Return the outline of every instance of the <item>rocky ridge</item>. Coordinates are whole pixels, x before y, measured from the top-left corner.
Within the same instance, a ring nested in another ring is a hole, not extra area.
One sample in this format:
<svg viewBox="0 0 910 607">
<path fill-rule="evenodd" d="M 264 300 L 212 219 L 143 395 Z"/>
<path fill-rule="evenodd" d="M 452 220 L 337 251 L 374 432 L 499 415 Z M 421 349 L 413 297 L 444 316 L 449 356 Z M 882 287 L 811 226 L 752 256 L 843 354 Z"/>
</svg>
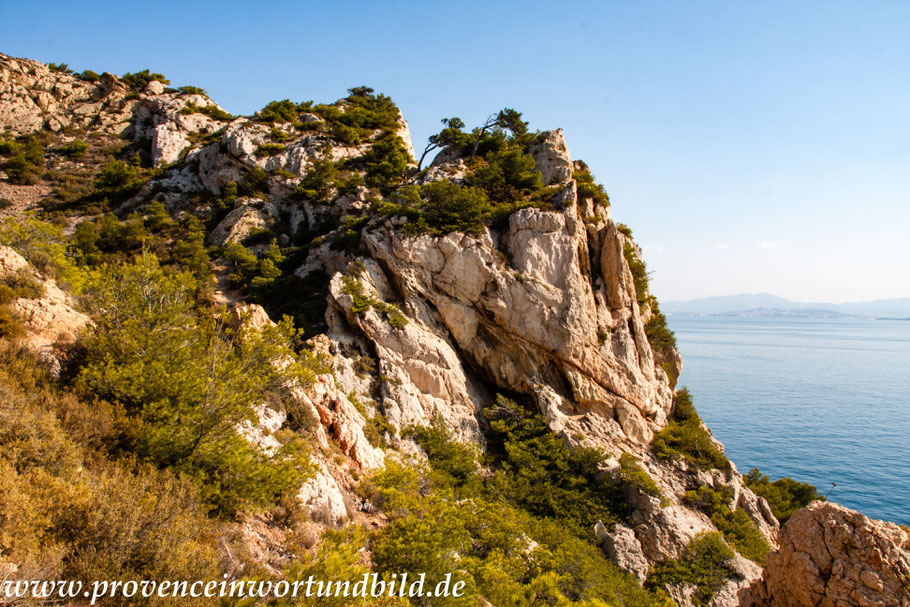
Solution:
<svg viewBox="0 0 910 607">
<path fill-rule="evenodd" d="M 663 499 L 629 487 L 626 497 L 633 510 L 632 525 L 596 530 L 605 550 L 617 564 L 643 582 L 651 565 L 679 557 L 696 534 L 717 529 L 708 516 L 684 501 L 685 492 L 701 487 L 730 487 L 730 508 L 742 510 L 770 543 L 778 544 L 778 524 L 766 502 L 749 490 L 736 470 L 699 470 L 685 462 L 659 459 L 650 447 L 654 434 L 669 425 L 675 384 L 682 363 L 676 350 L 651 346 L 644 329 L 653 311 L 636 287 L 628 256 L 642 257 L 637 245 L 612 220 L 609 207 L 581 191 L 574 177 L 577 169 L 560 130 L 541 133 L 529 150 L 544 182 L 556 191 L 547 208 L 524 208 L 511 214 L 505 224 L 476 234 L 406 235 L 403 217 L 384 218 L 371 213 L 382 193 L 362 185 L 325 202 L 295 196 L 295 190 L 319 161 L 362 158 L 380 133 L 352 145 L 319 128 L 301 132 L 286 124 L 265 125 L 254 118 L 213 118 L 192 108 L 218 107 L 205 95 L 174 92 L 153 80 L 138 94 L 107 73 L 96 83 L 51 70 L 37 62 L 0 56 L 0 128 L 15 136 L 42 129 L 63 134 L 95 130 L 121 137 L 142 148 L 151 165 L 164 168 L 122 206 L 140 212 L 153 200 L 163 202 L 174 217 L 192 213 L 208 220 L 215 216 L 209 202 L 259 169 L 264 176 L 259 191 L 241 195 L 208 235 L 210 245 L 241 242 L 258 231 L 269 230 L 288 242 L 305 239 L 308 249 L 295 274 L 303 280 L 320 272 L 328 276 L 323 331 L 310 342 L 313 350 L 329 356 L 333 371 L 297 396 L 321 421 L 313 439 L 321 451 L 316 474 L 297 496 L 317 521 L 335 527 L 356 514 L 353 476 L 382 467 L 385 458 L 421 454 L 420 447 L 397 433 L 408 426 L 440 422 L 461 441 L 483 444 L 487 425 L 482 412 L 499 391 L 524 398 L 536 408 L 568 446 L 598 446 L 610 455 L 602 474 L 619 477 L 619 455 L 631 452 L 660 489 Z M 795 539 L 809 533 L 794 515 L 766 569 L 737 556 L 734 575 L 710 604 L 737 606 L 745 595 L 769 604 L 790 591 L 782 580 L 806 552 L 795 550 Z M 459 179 L 466 171 L 465 159 L 444 149 L 425 173 L 408 172 L 413 184 Z M 283 425 L 281 414 L 263 405 L 260 428 L 250 432 L 267 447 L 269 433 Z M 386 446 L 370 444 L 366 432 L 369 419 L 381 414 L 393 431 L 382 436 Z M 349 218 L 364 222 L 353 251 L 337 246 Z M 399 116 L 396 133 L 413 159 L 407 123 Z M 851 524 L 878 538 L 882 530 L 854 517 Z M 873 574 L 844 575 L 844 585 L 863 583 Z M 827 591 L 808 581 L 811 599 L 817 603 Z M 872 568 L 882 585 L 879 594 L 892 590 L 893 582 Z M 319 123 L 325 119 L 306 112 L 297 117 L 301 123 Z M 691 592 L 682 587 L 674 594 L 680 604 L 688 603 Z M 810 558 L 817 565 L 800 570 L 801 579 L 812 577 L 820 561 Z M 261 151 L 278 137 L 284 140 L 279 150 Z M 831 511 L 814 508 L 811 517 L 836 516 Z M 392 307 L 402 315 L 403 323 L 389 322 Z M 335 448 L 345 456 L 340 465 L 329 455 Z M 270 322 L 262 308 L 253 307 L 261 322 Z M 899 537 L 886 534 L 886 541 L 905 546 Z M 374 302 L 365 311 L 357 296 Z"/>
</svg>

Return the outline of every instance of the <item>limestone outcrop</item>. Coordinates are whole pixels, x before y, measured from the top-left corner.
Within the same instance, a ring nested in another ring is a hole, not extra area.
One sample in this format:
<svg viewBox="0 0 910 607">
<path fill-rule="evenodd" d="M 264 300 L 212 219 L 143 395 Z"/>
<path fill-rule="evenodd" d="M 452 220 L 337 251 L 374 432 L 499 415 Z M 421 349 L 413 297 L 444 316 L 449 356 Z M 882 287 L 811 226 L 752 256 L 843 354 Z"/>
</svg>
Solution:
<svg viewBox="0 0 910 607">
<path fill-rule="evenodd" d="M 893 523 L 871 519 L 857 512 L 833 503 L 815 502 L 793 514 L 780 531 L 780 547 L 768 556 L 761 580 L 742 593 L 742 605 L 758 607 L 836 607 L 843 606 L 874 607 L 907 607 L 910 603 L 910 533 Z"/>
</svg>

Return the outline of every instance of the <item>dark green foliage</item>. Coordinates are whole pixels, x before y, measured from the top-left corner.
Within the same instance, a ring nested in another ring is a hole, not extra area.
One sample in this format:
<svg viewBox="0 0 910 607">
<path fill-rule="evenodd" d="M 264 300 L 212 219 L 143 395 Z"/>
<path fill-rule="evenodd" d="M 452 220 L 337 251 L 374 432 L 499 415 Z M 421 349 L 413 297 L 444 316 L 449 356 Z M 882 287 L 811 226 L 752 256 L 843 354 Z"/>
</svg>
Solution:
<svg viewBox="0 0 910 607">
<path fill-rule="evenodd" d="M 431 426 L 411 427 L 402 432 L 403 436 L 413 438 L 426 453 L 433 471 L 440 475 L 443 483 L 453 487 L 462 487 L 470 483 L 478 483 L 478 473 L 477 455 L 474 450 L 456 441 L 444 426 L 442 421 L 437 418 Z"/>
<path fill-rule="evenodd" d="M 514 148 L 488 153 L 483 157 L 485 162 L 479 162 L 477 168 L 472 172 L 467 180 L 468 184 L 484 190 L 490 199 L 498 203 L 513 204 L 524 200 L 536 191 L 542 187 L 540 172 L 535 169 L 535 162 L 529 154 L 524 153 L 521 149 Z"/>
<path fill-rule="evenodd" d="M 84 141 L 78 139 L 59 147 L 54 151 L 70 158 L 76 159 L 84 157 L 88 150 L 88 144 Z"/>
<path fill-rule="evenodd" d="M 88 69 L 80 73 L 79 75 L 82 80 L 89 82 L 96 82 L 100 80 L 101 76 L 92 70 Z"/>
<path fill-rule="evenodd" d="M 492 496 L 476 493 L 464 499 L 455 499 L 445 479 L 440 485 L 440 474 L 420 468 L 406 467 L 391 461 L 384 470 L 372 477 L 373 499 L 389 515 L 389 525 L 374 534 L 372 557 L 378 572 L 426 572 L 428 583 L 437 581 L 448 572 L 456 571 L 454 578 L 466 581 L 464 600 L 425 598 L 412 604 L 431 606 L 476 605 L 478 595 L 502 607 L 526 607 L 550 605 L 622 606 L 669 605 L 659 595 L 643 590 L 630 576 L 620 573 L 598 548 L 579 539 L 559 521 L 541 520 Z M 447 440 L 438 437 L 427 444 L 446 444 Z M 445 457 L 436 461 L 451 461 Z"/>
<path fill-rule="evenodd" d="M 408 153 L 401 138 L 393 133 L 388 132 L 374 143 L 363 157 L 366 169 L 366 173 L 364 181 L 368 186 L 377 188 L 386 195 L 401 183 L 410 160 Z"/>
<path fill-rule="evenodd" d="M 645 325 L 645 329 L 646 335 L 651 346 L 656 350 L 665 352 L 676 347 L 676 343 L 675 334 L 668 328 L 666 316 L 660 310 L 656 298 L 652 297 L 649 298 L 650 308 L 650 315 Z"/>
<path fill-rule="evenodd" d="M 234 119 L 233 115 L 213 104 L 205 106 L 198 106 L 189 102 L 181 111 L 182 114 L 188 114 L 186 115 L 197 113 L 205 115 L 215 120 L 226 122 L 228 122 Z"/>
<path fill-rule="evenodd" d="M 302 110 L 298 105 L 286 99 L 281 101 L 272 101 L 256 113 L 256 120 L 267 123 L 295 123 Z"/>
<path fill-rule="evenodd" d="M 632 238 L 633 235 L 631 230 L 626 224 L 620 223 L 615 226 L 619 232 L 627 237 Z"/>
<path fill-rule="evenodd" d="M 187 95 L 207 95 L 207 92 L 203 89 L 199 87 L 191 85 L 188 85 L 177 88 L 181 93 Z"/>
<path fill-rule="evenodd" d="M 782 523 L 786 522 L 796 511 L 814 501 L 826 501 L 826 497 L 819 494 L 816 487 L 808 483 L 799 482 L 789 477 L 781 478 L 771 482 L 767 475 L 762 475 L 758 468 L 753 468 L 744 476 L 747 486 L 754 492 L 767 500 L 775 517 Z"/>
<path fill-rule="evenodd" d="M 657 299 L 649 293 L 649 276 L 646 265 L 632 245 L 624 242 L 623 253 L 632 274 L 639 306 L 649 306 L 650 314 L 645 326 L 646 335 L 651 346 L 659 354 L 666 356 L 670 354 L 670 350 L 675 349 L 676 341 L 674 333 L 669 329 L 665 315 L 659 309 Z M 675 378 L 671 376 L 671 382 L 675 382 Z"/>
<path fill-rule="evenodd" d="M 286 146 L 281 144 L 261 144 L 257 149 L 254 154 L 258 157 L 269 157 L 280 153 L 286 149 Z"/>
<path fill-rule="evenodd" d="M 715 532 L 702 532 L 691 540 L 681 558 L 667 561 L 654 567 L 651 571 L 646 583 L 646 588 L 662 588 L 669 585 L 682 584 L 694 586 L 696 590 L 692 598 L 694 605 L 706 607 L 714 596 L 735 574 L 731 563 L 735 556 L 720 534 Z"/>
<path fill-rule="evenodd" d="M 329 202 L 331 196 L 338 170 L 336 163 L 328 159 L 320 159 L 313 162 L 310 168 L 301 180 L 294 194 L 298 198 L 321 204 Z"/>
<path fill-rule="evenodd" d="M 351 311 L 355 314 L 362 317 L 372 308 L 381 313 L 393 328 L 401 329 L 408 323 L 407 319 L 397 306 L 381 301 L 376 297 L 365 292 L 364 288 L 357 275 L 345 275 L 343 289 L 345 293 L 351 296 L 353 301 Z"/>
<path fill-rule="evenodd" d="M 157 73 L 151 73 L 149 68 L 141 71 L 133 73 L 128 73 L 121 76 L 121 81 L 128 87 L 137 91 L 142 91 L 152 81 L 157 81 L 164 85 L 169 85 L 170 81 L 161 74 Z"/>
<path fill-rule="evenodd" d="M 603 186 L 596 181 L 587 164 L 580 160 L 575 163 L 574 177 L 579 198 L 586 198 L 593 199 L 596 204 L 607 207 L 610 205 L 609 198 Z"/>
<path fill-rule="evenodd" d="M 480 233 L 493 216 L 494 208 L 490 203 L 485 192 L 477 188 L 460 186 L 449 181 L 436 181 L 420 187 L 412 186 L 400 189 L 393 198 L 393 203 L 380 207 L 379 212 L 388 215 L 404 215 L 412 220 L 406 225 L 410 234 L 428 233 L 435 235 L 444 235 L 451 232 Z"/>
<path fill-rule="evenodd" d="M 741 554 L 759 564 L 763 564 L 766 554 L 770 551 L 771 547 L 748 516 L 743 509 L 732 510 L 730 506 L 733 496 L 732 490 L 728 487 L 721 485 L 719 489 L 714 489 L 704 486 L 686 492 L 684 500 L 687 504 L 705 512 L 717 528 L 731 545 Z"/>
<path fill-rule="evenodd" d="M 700 469 L 713 469 L 730 470 L 730 463 L 713 441 L 710 435 L 703 425 L 692 403 L 691 394 L 684 388 L 676 392 L 671 419 L 667 427 L 655 434 L 652 445 L 656 455 L 663 459 L 681 458 Z"/>
<path fill-rule="evenodd" d="M 50 63 L 46 66 L 52 71 L 67 74 L 72 74 L 73 70 L 69 68 L 68 64 L 64 63 Z"/>
<path fill-rule="evenodd" d="M 44 132 L 37 132 L 25 136 L 21 136 L 12 141 L 0 141 L 0 155 L 8 157 L 0 166 L 5 171 L 10 182 L 15 184 L 26 185 L 34 185 L 40 180 L 44 171 L 44 157 L 45 151 L 53 136 Z"/>
<path fill-rule="evenodd" d="M 649 290 L 649 278 L 647 268 L 645 263 L 636 252 L 633 246 L 628 243 L 624 243 L 623 248 L 623 253 L 632 274 L 638 302 L 639 306 L 643 306 L 648 300 Z"/>
<path fill-rule="evenodd" d="M 265 455 L 236 433 L 238 424 L 255 419 L 254 406 L 264 400 L 267 393 L 280 393 L 288 380 L 311 381 L 313 371 L 306 359 L 299 359 L 287 345 L 293 337 L 288 323 L 259 331 L 236 329 L 195 316 L 192 307 L 195 279 L 186 274 L 167 275 L 152 256 L 142 256 L 134 265 L 103 266 L 92 275 L 84 302 L 98 325 L 86 346 L 86 363 L 79 376 L 88 394 L 99 395 L 123 406 L 135 424 L 135 451 L 160 466 L 170 466 L 197 482 L 205 500 L 219 511 L 228 512 L 269 504 L 280 494 L 298 486 L 309 467 L 300 441 L 288 440 L 276 454 Z M 271 361 L 287 357 L 294 362 L 279 371 Z"/>
<path fill-rule="evenodd" d="M 659 498 L 663 506 L 669 505 L 669 501 L 656 483 L 638 462 L 635 457 L 628 453 L 623 453 L 619 459 L 620 467 L 620 477 L 622 481 L 634 487 L 641 492 Z"/>
<path fill-rule="evenodd" d="M 608 526 L 627 517 L 627 507 L 618 487 L 595 480 L 598 460 L 605 458 L 602 454 L 582 449 L 572 452 L 549 428 L 545 420 L 539 415 L 530 413 L 513 401 L 499 395 L 495 405 L 484 409 L 484 415 L 490 422 L 490 448 L 496 454 L 500 467 L 491 490 L 500 495 L 511 503 L 535 516 L 554 519 L 582 537 L 589 537 L 594 524 L 599 520 Z"/>
</svg>

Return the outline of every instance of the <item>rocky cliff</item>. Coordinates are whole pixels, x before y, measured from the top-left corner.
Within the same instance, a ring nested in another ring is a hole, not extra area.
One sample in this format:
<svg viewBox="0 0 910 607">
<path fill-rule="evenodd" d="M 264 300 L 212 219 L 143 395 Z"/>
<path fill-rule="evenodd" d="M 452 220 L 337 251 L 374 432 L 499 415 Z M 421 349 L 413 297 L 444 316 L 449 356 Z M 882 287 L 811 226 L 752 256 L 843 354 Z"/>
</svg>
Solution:
<svg viewBox="0 0 910 607">
<path fill-rule="evenodd" d="M 701 465 L 654 451 L 653 437 L 673 424 L 675 380 L 683 363 L 672 345 L 648 337 L 659 311 L 635 271 L 642 254 L 628 232 L 613 222 L 608 201 L 579 183 L 585 167 L 572 159 L 561 130 L 536 133 L 527 149 L 546 196 L 542 203 L 523 206 L 478 230 L 438 233 L 414 231 L 414 214 L 378 211 L 397 202 L 396 194 L 370 176 L 381 170 L 383 145 L 391 140 L 409 157 L 398 180 L 408 186 L 464 182 L 477 162 L 452 144 L 425 171 L 417 171 L 406 123 L 399 114 L 384 127 L 359 126 L 358 137 L 339 116 L 356 110 L 356 98 L 315 109 L 295 105 L 288 121 L 229 116 L 202 92 L 169 89 L 153 78 L 139 91 L 109 73 L 92 80 L 0 54 L 0 127 L 9 137 L 43 131 L 54 140 L 43 160 L 48 170 L 72 168 L 74 162 L 53 151 L 77 139 L 117 140 L 143 163 L 146 178 L 112 208 L 117 214 L 147 213 L 152 203 L 162 204 L 173 219 L 194 216 L 210 225 L 205 241 L 214 248 L 240 242 L 261 258 L 270 248 L 255 237 L 267 232 L 279 247 L 295 245 L 291 301 L 316 308 L 309 347 L 329 358 L 333 370 L 297 396 L 321 422 L 313 438 L 318 471 L 299 492 L 299 499 L 321 525 L 336 526 L 372 507 L 354 494 L 356 477 L 382 468 L 387 458 L 424 457 L 420 448 L 402 429 L 439 423 L 460 441 L 484 448 L 490 427 L 482 411 L 501 393 L 524 402 L 544 416 L 552 432 L 573 449 L 585 446 L 603 449 L 600 477 L 622 484 L 631 513 L 627 523 L 591 529 L 591 536 L 618 565 L 643 583 L 654 565 L 683 558 L 693 538 L 718 529 L 717 509 L 706 508 L 694 495 L 719 495 L 725 512 L 738 513 L 772 546 L 778 545 L 778 524 L 766 502 L 749 490 L 733 465 Z M 766 569 L 737 555 L 711 605 L 737 605 L 746 592 L 771 604 L 871 604 L 899 587 L 876 566 L 810 584 L 798 592 L 792 576 L 818 576 L 833 566 L 795 539 L 812 533 L 800 522 L 818 509 L 793 517 Z M 85 322 L 53 286 L 38 304 L 19 299 L 15 306 L 34 310 L 35 336 L 46 335 L 46 323 L 65 314 L 67 328 Z M 40 205 L 52 184 L 1 184 L 0 197 L 26 201 L 13 210 Z M 238 306 L 245 295 L 230 280 L 231 261 L 217 258 L 217 300 Z M 622 454 L 630 454 L 654 488 L 623 482 Z M 258 441 L 283 426 L 285 415 L 263 404 Z M 316 182 L 314 174 L 346 160 L 344 178 L 357 182 Z M 848 549 L 845 540 L 835 549 L 869 562 L 876 540 Z M 668 589 L 680 604 L 692 603 L 694 588 L 684 583 Z M 861 583 L 869 603 L 835 598 L 823 603 L 820 597 L 849 595 Z M 4 268 L 22 259 L 4 250 Z M 907 541 L 896 536 L 886 541 L 901 546 Z M 705 448 L 722 449 L 710 436 Z M 780 596 L 808 596 L 784 603 Z M 370 420 L 384 420 L 378 432 Z"/>
</svg>

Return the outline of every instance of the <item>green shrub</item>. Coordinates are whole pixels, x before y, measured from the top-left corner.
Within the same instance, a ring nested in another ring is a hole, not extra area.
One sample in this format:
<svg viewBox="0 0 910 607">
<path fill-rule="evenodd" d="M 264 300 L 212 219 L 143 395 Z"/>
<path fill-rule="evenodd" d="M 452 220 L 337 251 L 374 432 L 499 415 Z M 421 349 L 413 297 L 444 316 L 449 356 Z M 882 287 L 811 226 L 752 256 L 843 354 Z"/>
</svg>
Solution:
<svg viewBox="0 0 910 607">
<path fill-rule="evenodd" d="M 669 505 L 669 501 L 656 483 L 638 462 L 634 456 L 628 453 L 623 453 L 619 459 L 620 467 L 620 475 L 621 481 L 634 487 L 639 491 L 646 494 L 660 499 L 661 505 L 665 507 Z"/>
<path fill-rule="evenodd" d="M 85 156 L 88 150 L 88 144 L 82 140 L 78 140 L 78 139 L 57 148 L 56 151 L 65 156 L 72 158 L 81 158 Z"/>
<path fill-rule="evenodd" d="M 235 117 L 228 112 L 219 108 L 218 106 L 213 104 L 205 106 L 199 106 L 189 103 L 181 109 L 181 113 L 187 115 L 197 113 L 205 115 L 215 120 L 226 122 L 232 121 Z"/>
<path fill-rule="evenodd" d="M 89 82 L 96 82 L 100 80 L 101 76 L 92 70 L 88 69 L 80 73 L 79 75 L 82 80 Z"/>
<path fill-rule="evenodd" d="M 408 323 L 407 319 L 396 305 L 383 302 L 374 296 L 366 294 L 362 284 L 356 275 L 346 275 L 343 279 L 343 292 L 352 297 L 351 311 L 356 315 L 362 317 L 372 308 L 380 312 L 386 319 L 392 327 L 401 329 Z"/>
<path fill-rule="evenodd" d="M 194 279 L 187 274 L 166 274 L 152 256 L 142 256 L 133 265 L 103 266 L 92 274 L 83 302 L 97 324 L 94 334 L 86 344 L 86 361 L 79 377 L 88 394 L 99 395 L 121 405 L 137 425 L 137 452 L 160 466 L 170 466 L 197 483 L 205 501 L 219 511 L 227 513 L 270 503 L 277 496 L 298 486 L 309 469 L 301 444 L 293 438 L 272 455 L 259 451 L 238 434 L 237 425 L 256 420 L 254 408 L 270 392 L 281 394 L 291 378 L 304 383 L 312 379 L 313 369 L 307 358 L 300 359 L 287 345 L 294 336 L 288 322 L 256 331 L 243 326 L 235 330 L 195 316 L 193 308 Z M 280 371 L 271 361 L 290 360 Z"/>
<path fill-rule="evenodd" d="M 629 238 L 633 237 L 632 231 L 625 223 L 620 223 L 616 225 L 618 231 L 622 234 Z"/>
<path fill-rule="evenodd" d="M 593 607 L 602 605 L 635 606 L 668 604 L 657 594 L 644 590 L 629 576 L 620 572 L 598 548 L 579 539 L 559 521 L 542 520 L 486 494 L 476 493 L 465 499 L 454 499 L 445 483 L 437 484 L 439 475 L 420 466 L 406 466 L 390 461 L 384 470 L 370 478 L 375 493 L 372 497 L 388 514 L 390 523 L 372 536 L 373 560 L 378 572 L 426 572 L 428 583 L 437 581 L 448 572 L 457 572 L 452 578 L 465 581 L 465 605 L 477 605 L 479 595 L 500 606 L 552 605 Z M 424 605 L 457 605 L 463 603 L 447 598 L 423 600 Z"/>
<path fill-rule="evenodd" d="M 46 66 L 50 69 L 49 70 L 60 73 L 68 74 L 72 74 L 73 70 L 69 68 L 68 64 L 64 63 L 50 63 Z"/>
<path fill-rule="evenodd" d="M 141 71 L 133 73 L 127 73 L 121 76 L 121 81 L 128 87 L 137 91 L 143 91 L 151 81 L 157 81 L 164 85 L 169 85 L 170 81 L 162 75 L 158 73 L 151 73 L 149 68 Z"/>
<path fill-rule="evenodd" d="M 296 122 L 301 111 L 299 105 L 286 99 L 281 101 L 272 101 L 258 111 L 255 118 L 259 121 L 272 124 L 277 123 Z"/>
<path fill-rule="evenodd" d="M 630 244 L 624 242 L 623 249 L 623 254 L 630 269 L 633 277 L 633 281 L 639 306 L 643 306 L 648 301 L 649 289 L 649 278 L 647 268 L 645 263 L 638 255 Z"/>
<path fill-rule="evenodd" d="M 576 167 L 574 173 L 574 178 L 576 181 L 576 187 L 579 198 L 588 198 L 593 200 L 597 204 L 606 207 L 610 206 L 609 198 L 602 184 L 597 183 L 587 164 L 582 161 L 576 161 Z"/>
<path fill-rule="evenodd" d="M 186 95 L 207 95 L 207 92 L 203 89 L 199 87 L 191 85 L 186 85 L 178 88 L 179 92 Z"/>
<path fill-rule="evenodd" d="M 683 500 L 689 505 L 705 512 L 730 544 L 741 554 L 759 564 L 763 564 L 765 556 L 770 552 L 771 547 L 748 516 L 742 509 L 732 510 L 730 506 L 733 496 L 732 490 L 726 486 L 721 486 L 719 490 L 703 486 L 695 490 L 687 491 Z"/>
<path fill-rule="evenodd" d="M 387 194 L 400 184 L 405 174 L 410 159 L 403 142 L 399 136 L 389 132 L 375 142 L 363 157 L 366 167 L 366 173 L 364 181 L 368 186 L 375 187 Z"/>
<path fill-rule="evenodd" d="M 686 388 L 676 391 L 670 422 L 667 427 L 655 434 L 652 445 L 656 455 L 662 459 L 681 458 L 700 469 L 713 469 L 730 470 L 730 462 L 715 444 L 708 432 L 704 427 L 692 403 L 691 396 Z"/>
<path fill-rule="evenodd" d="M 5 171 L 10 182 L 21 185 L 33 185 L 39 182 L 44 172 L 44 155 L 48 144 L 53 136 L 47 133 L 40 132 L 18 137 L 15 141 L 0 141 L 0 154 L 9 157 L 0 167 Z"/>
<path fill-rule="evenodd" d="M 427 455 L 432 470 L 441 476 L 446 484 L 455 487 L 460 487 L 478 480 L 477 475 L 478 470 L 477 455 L 473 449 L 456 441 L 445 427 L 440 419 L 435 419 L 432 425 L 406 428 L 402 433 L 403 436 L 413 438 Z"/>
<path fill-rule="evenodd" d="M 511 400 L 499 395 L 494 406 L 484 408 L 484 414 L 490 423 L 489 447 L 499 467 L 495 478 L 493 490 L 514 505 L 536 516 L 556 520 L 581 537 L 589 537 L 592 528 L 598 520 L 609 526 L 628 517 L 628 508 L 618 486 L 596 480 L 598 469 L 597 462 L 605 457 L 602 453 L 584 449 L 569 450 L 565 443 L 550 430 L 545 420 L 539 415 L 530 413 Z"/>
<path fill-rule="evenodd" d="M 670 585 L 683 584 L 693 586 L 697 589 L 691 599 L 696 606 L 705 606 L 710 604 L 713 597 L 735 574 L 732 564 L 735 555 L 718 532 L 702 532 L 694 537 L 687 546 L 685 552 L 679 559 L 667 561 L 652 568 L 646 583 L 646 588 L 663 588 Z"/>
<path fill-rule="evenodd" d="M 767 475 L 762 475 L 758 468 L 752 468 L 744 477 L 747 485 L 753 492 L 767 500 L 775 517 L 782 523 L 786 522 L 796 511 L 814 501 L 826 501 L 826 497 L 819 494 L 816 487 L 808 483 L 798 482 L 789 477 L 781 478 L 771 482 Z"/>
<path fill-rule="evenodd" d="M 262 144 L 257 148 L 255 152 L 255 156 L 260 157 L 268 157 L 273 156 L 282 152 L 286 149 L 286 146 L 281 144 Z"/>
</svg>

